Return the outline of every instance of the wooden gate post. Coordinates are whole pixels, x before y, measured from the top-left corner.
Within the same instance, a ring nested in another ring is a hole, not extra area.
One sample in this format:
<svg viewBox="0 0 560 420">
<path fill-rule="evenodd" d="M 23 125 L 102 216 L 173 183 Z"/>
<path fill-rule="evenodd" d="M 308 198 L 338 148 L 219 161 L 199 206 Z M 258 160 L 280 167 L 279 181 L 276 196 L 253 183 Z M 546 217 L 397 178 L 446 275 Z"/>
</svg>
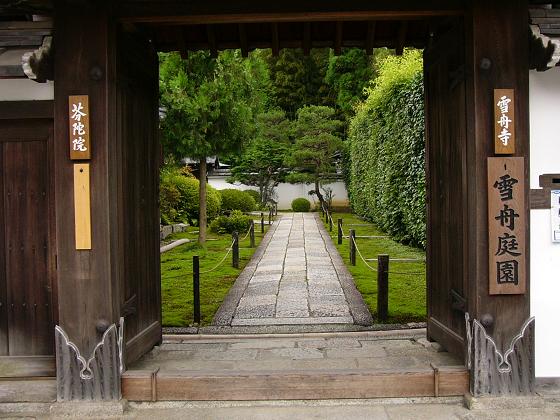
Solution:
<svg viewBox="0 0 560 420">
<path fill-rule="evenodd" d="M 195 324 L 200 324 L 200 275 L 199 260 L 199 256 L 193 256 L 193 306 L 194 311 L 193 316 Z"/>
</svg>

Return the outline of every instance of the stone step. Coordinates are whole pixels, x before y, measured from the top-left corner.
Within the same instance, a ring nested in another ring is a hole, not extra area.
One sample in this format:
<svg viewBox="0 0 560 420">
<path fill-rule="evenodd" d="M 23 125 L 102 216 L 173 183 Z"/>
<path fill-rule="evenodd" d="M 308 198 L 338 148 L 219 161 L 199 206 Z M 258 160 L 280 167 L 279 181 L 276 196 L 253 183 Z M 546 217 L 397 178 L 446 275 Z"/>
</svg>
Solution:
<svg viewBox="0 0 560 420">
<path fill-rule="evenodd" d="M 132 401 L 222 401 L 293 400 L 386 398 L 397 397 L 428 397 L 461 396 L 468 392 L 468 371 L 461 367 L 440 367 L 436 368 L 385 371 L 364 369 L 299 371 L 295 372 L 277 371 L 245 371 L 241 372 L 201 371 L 130 370 L 124 373 L 122 380 L 123 398 Z"/>
</svg>

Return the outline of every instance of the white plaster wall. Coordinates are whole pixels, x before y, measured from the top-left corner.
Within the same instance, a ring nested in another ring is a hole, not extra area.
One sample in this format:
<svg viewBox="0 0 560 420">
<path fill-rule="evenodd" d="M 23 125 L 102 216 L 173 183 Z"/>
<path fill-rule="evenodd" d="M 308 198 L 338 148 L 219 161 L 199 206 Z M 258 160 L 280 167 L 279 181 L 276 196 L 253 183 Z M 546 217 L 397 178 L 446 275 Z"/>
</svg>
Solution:
<svg viewBox="0 0 560 420">
<path fill-rule="evenodd" d="M 34 100 L 54 100 L 54 83 L 50 81 L 45 83 L 38 83 L 26 78 L 19 79 L 0 79 L 0 101 L 11 101 Z"/>
<path fill-rule="evenodd" d="M 560 245 L 551 242 L 551 229 L 550 210 L 531 210 L 531 312 L 536 318 L 536 377 L 560 377 Z M 530 71 L 530 188 L 539 188 L 539 175 L 546 173 L 560 173 L 560 68 L 556 68 L 539 73 L 534 71 Z"/>
<path fill-rule="evenodd" d="M 307 199 L 314 203 L 314 197 L 309 195 L 308 192 L 313 189 L 312 184 L 297 184 L 281 183 L 275 189 L 277 196 L 279 210 L 289 210 L 291 207 L 291 202 L 296 198 L 302 197 Z M 333 205 L 339 207 L 345 207 L 349 205 L 348 195 L 344 184 L 341 180 L 337 182 L 325 185 L 333 190 Z M 243 190 L 252 189 L 257 190 L 259 189 L 238 183 L 232 184 L 228 183 L 225 176 L 208 176 L 208 183 L 217 190 L 232 188 Z"/>
</svg>

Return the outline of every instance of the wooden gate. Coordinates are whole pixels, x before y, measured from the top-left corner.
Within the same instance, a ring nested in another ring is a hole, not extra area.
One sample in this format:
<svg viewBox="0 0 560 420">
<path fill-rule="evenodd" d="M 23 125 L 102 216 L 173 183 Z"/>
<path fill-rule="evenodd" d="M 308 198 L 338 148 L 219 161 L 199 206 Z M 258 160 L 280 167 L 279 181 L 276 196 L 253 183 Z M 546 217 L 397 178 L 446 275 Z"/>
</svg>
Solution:
<svg viewBox="0 0 560 420">
<path fill-rule="evenodd" d="M 466 141 L 467 137 L 465 63 L 463 32 L 460 25 L 456 25 L 449 33 L 439 39 L 425 52 L 424 61 L 426 123 L 427 199 L 427 272 L 428 294 L 428 336 L 456 354 L 464 354 L 464 347 L 466 301 L 468 282 L 465 267 L 465 243 L 468 224 L 466 189 Z"/>
<path fill-rule="evenodd" d="M 53 118 L 43 118 L 52 112 L 52 103 L 46 103 L 4 103 L 0 104 L 7 112 L 0 113 L 5 118 L 19 109 L 18 119 L 0 119 L 0 356 L 4 356 L 0 365 L 0 376 L 54 376 L 54 325 L 56 321 L 55 238 L 53 207 L 54 203 L 52 168 Z"/>
</svg>

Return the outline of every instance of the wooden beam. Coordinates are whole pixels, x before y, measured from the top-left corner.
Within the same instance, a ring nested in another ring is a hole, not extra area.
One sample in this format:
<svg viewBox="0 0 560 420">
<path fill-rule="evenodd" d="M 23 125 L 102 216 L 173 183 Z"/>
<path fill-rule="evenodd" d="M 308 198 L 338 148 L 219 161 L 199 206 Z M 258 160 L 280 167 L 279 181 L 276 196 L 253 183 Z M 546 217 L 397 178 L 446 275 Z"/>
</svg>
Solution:
<svg viewBox="0 0 560 420">
<path fill-rule="evenodd" d="M 278 56 L 279 54 L 279 40 L 278 23 L 272 23 L 271 25 L 272 41 L 272 52 L 273 56 Z"/>
<path fill-rule="evenodd" d="M 215 58 L 218 56 L 217 46 L 215 33 L 214 28 L 211 24 L 206 26 L 207 38 L 210 51 L 212 57 Z"/>
<path fill-rule="evenodd" d="M 402 21 L 399 28 L 398 38 L 397 38 L 395 50 L 396 51 L 396 55 L 402 55 L 404 50 L 408 28 L 408 22 L 406 21 Z"/>
<path fill-rule="evenodd" d="M 325 12 L 299 12 L 277 13 L 254 13 L 232 14 L 168 15 L 123 16 L 119 19 L 124 22 L 131 22 L 174 25 L 224 24 L 255 23 L 310 22 L 349 21 L 386 20 L 419 20 L 431 17 L 460 16 L 464 15 L 464 10 L 460 9 L 432 10 L 404 11 L 395 10 L 379 11 L 347 11 Z"/>
<path fill-rule="evenodd" d="M 376 22 L 374 21 L 369 21 L 367 27 L 367 32 L 365 44 L 365 50 L 367 55 L 372 55 L 373 53 L 375 38 Z"/>
<path fill-rule="evenodd" d="M 341 54 L 342 45 L 343 31 L 343 22 L 341 21 L 337 21 L 336 24 L 336 29 L 334 45 L 334 52 L 337 56 Z"/>
<path fill-rule="evenodd" d="M 43 118 L 53 118 L 54 114 L 54 101 L 50 100 L 39 100 L 35 101 L 0 101 L 0 119 Z"/>
<path fill-rule="evenodd" d="M 245 24 L 239 24 L 238 27 L 240 43 L 242 55 L 244 57 L 248 57 L 248 51 L 249 53 L 248 46 L 247 33 Z"/>
<path fill-rule="evenodd" d="M 435 386 L 435 374 L 433 369 L 382 371 L 373 370 L 299 371 L 295 372 L 277 371 L 213 372 L 201 371 L 160 371 L 155 373 L 151 371 L 126 371 L 122 379 L 123 398 L 133 401 L 154 401 L 154 395 L 156 400 L 201 400 L 260 400 L 354 398 L 401 397 L 440 396 L 460 396 L 467 392 L 469 376 L 466 368 L 452 367 L 438 367 L 437 390 Z"/>
<path fill-rule="evenodd" d="M 311 48 L 311 23 L 307 21 L 304 25 L 303 41 L 302 43 L 303 51 L 305 56 L 309 56 Z"/>
<path fill-rule="evenodd" d="M 186 35 L 184 27 L 176 27 L 175 32 L 175 36 L 177 40 L 177 43 L 181 57 L 184 60 L 188 58 L 188 52 L 186 39 Z"/>
</svg>

